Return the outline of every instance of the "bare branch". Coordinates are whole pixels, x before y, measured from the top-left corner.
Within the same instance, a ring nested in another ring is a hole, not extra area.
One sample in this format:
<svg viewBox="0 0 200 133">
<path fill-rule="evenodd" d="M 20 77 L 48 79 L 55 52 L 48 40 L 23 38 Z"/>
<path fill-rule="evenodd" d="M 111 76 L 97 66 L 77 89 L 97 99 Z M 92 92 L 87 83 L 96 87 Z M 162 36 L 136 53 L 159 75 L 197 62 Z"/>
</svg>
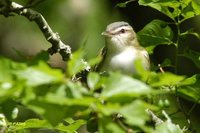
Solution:
<svg viewBox="0 0 200 133">
<path fill-rule="evenodd" d="M 0 14 L 2 14 L 6 17 L 7 17 L 13 14 L 11 13 L 17 13 L 15 14 L 21 15 L 27 18 L 28 20 L 33 21 L 36 23 L 42 32 L 46 39 L 46 40 L 52 44 L 52 47 L 48 49 L 48 51 L 51 55 L 58 52 L 60 53 L 63 59 L 64 60 L 68 60 L 71 56 L 71 50 L 70 46 L 65 44 L 60 40 L 60 35 L 59 37 L 58 33 L 53 32 L 52 30 L 45 19 L 44 18 L 40 13 L 31 9 L 24 8 L 23 6 L 15 2 L 11 2 L 7 0 L 3 0 L 5 1 L 2 3 L 0 3 Z"/>
<path fill-rule="evenodd" d="M 146 110 L 149 115 L 151 116 L 152 120 L 155 124 L 156 126 L 161 124 L 165 121 L 162 120 L 158 117 L 149 109 Z"/>
</svg>

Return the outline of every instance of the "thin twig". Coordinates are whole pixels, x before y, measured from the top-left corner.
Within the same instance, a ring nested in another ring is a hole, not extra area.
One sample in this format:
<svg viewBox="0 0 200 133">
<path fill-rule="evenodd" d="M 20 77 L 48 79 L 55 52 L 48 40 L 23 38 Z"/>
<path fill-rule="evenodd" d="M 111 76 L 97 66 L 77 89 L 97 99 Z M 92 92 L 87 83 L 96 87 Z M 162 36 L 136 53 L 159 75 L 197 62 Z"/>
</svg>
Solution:
<svg viewBox="0 0 200 133">
<path fill-rule="evenodd" d="M 159 70 L 160 68 L 161 73 L 165 73 L 165 72 L 162 67 L 161 64 L 158 64 Z"/>
<path fill-rule="evenodd" d="M 146 110 L 149 115 L 151 116 L 152 120 L 155 124 L 155 126 L 162 124 L 164 121 L 158 117 L 149 109 Z"/>
</svg>

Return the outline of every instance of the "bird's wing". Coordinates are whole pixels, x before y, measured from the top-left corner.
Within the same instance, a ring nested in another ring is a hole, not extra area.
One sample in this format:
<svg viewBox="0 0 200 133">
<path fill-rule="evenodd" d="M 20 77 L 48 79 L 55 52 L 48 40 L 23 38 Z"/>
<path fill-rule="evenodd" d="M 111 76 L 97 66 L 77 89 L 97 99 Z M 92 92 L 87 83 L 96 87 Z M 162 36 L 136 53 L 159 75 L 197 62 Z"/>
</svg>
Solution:
<svg viewBox="0 0 200 133">
<path fill-rule="evenodd" d="M 145 57 L 148 62 L 146 63 L 149 64 L 146 68 L 148 71 L 150 68 L 150 58 L 148 53 L 145 48 L 141 47 L 143 46 L 138 45 L 136 48 L 140 50 L 141 50 L 141 51 L 144 56 L 144 59 Z"/>
<path fill-rule="evenodd" d="M 147 51 L 145 50 L 142 51 L 142 52 L 146 59 L 149 60 L 149 55 Z"/>
<path fill-rule="evenodd" d="M 150 60 L 148 52 L 144 49 L 142 52 L 142 53 L 148 62 L 149 65 L 147 66 L 147 70 L 151 69 L 150 68 Z"/>
<path fill-rule="evenodd" d="M 99 70 L 101 67 L 105 59 L 107 52 L 107 48 L 105 47 L 103 47 L 100 51 L 98 55 L 98 56 L 102 58 L 99 64 L 95 65 L 93 69 L 95 71 L 99 71 Z"/>
</svg>

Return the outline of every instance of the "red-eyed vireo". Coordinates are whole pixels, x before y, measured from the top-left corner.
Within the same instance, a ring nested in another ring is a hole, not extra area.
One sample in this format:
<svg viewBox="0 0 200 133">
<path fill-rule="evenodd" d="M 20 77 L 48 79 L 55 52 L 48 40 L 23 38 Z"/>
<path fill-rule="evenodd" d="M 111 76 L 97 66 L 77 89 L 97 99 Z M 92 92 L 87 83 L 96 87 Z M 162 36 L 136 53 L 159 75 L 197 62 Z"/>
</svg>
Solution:
<svg viewBox="0 0 200 133">
<path fill-rule="evenodd" d="M 120 71 L 127 74 L 135 74 L 136 70 L 134 64 L 136 60 L 141 60 L 141 64 L 144 68 L 144 69 L 148 70 L 150 66 L 149 56 L 147 52 L 144 48 L 140 46 L 139 42 L 138 42 L 136 34 L 132 27 L 126 22 L 115 22 L 110 24 L 109 24 L 106 29 L 102 34 L 105 38 L 106 40 L 106 44 L 101 53 L 103 57 L 102 61 L 99 65 L 98 69 L 100 72 L 107 71 Z"/>
</svg>

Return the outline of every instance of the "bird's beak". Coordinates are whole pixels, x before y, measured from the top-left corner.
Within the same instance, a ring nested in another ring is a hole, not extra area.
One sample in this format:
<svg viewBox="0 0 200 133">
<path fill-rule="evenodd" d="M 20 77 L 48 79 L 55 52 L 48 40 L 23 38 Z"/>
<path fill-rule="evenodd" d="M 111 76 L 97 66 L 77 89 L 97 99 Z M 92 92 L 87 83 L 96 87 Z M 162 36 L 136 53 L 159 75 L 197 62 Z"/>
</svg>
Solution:
<svg viewBox="0 0 200 133">
<path fill-rule="evenodd" d="M 112 35 L 110 32 L 106 31 L 105 31 L 100 34 L 107 37 L 111 37 Z"/>
</svg>

